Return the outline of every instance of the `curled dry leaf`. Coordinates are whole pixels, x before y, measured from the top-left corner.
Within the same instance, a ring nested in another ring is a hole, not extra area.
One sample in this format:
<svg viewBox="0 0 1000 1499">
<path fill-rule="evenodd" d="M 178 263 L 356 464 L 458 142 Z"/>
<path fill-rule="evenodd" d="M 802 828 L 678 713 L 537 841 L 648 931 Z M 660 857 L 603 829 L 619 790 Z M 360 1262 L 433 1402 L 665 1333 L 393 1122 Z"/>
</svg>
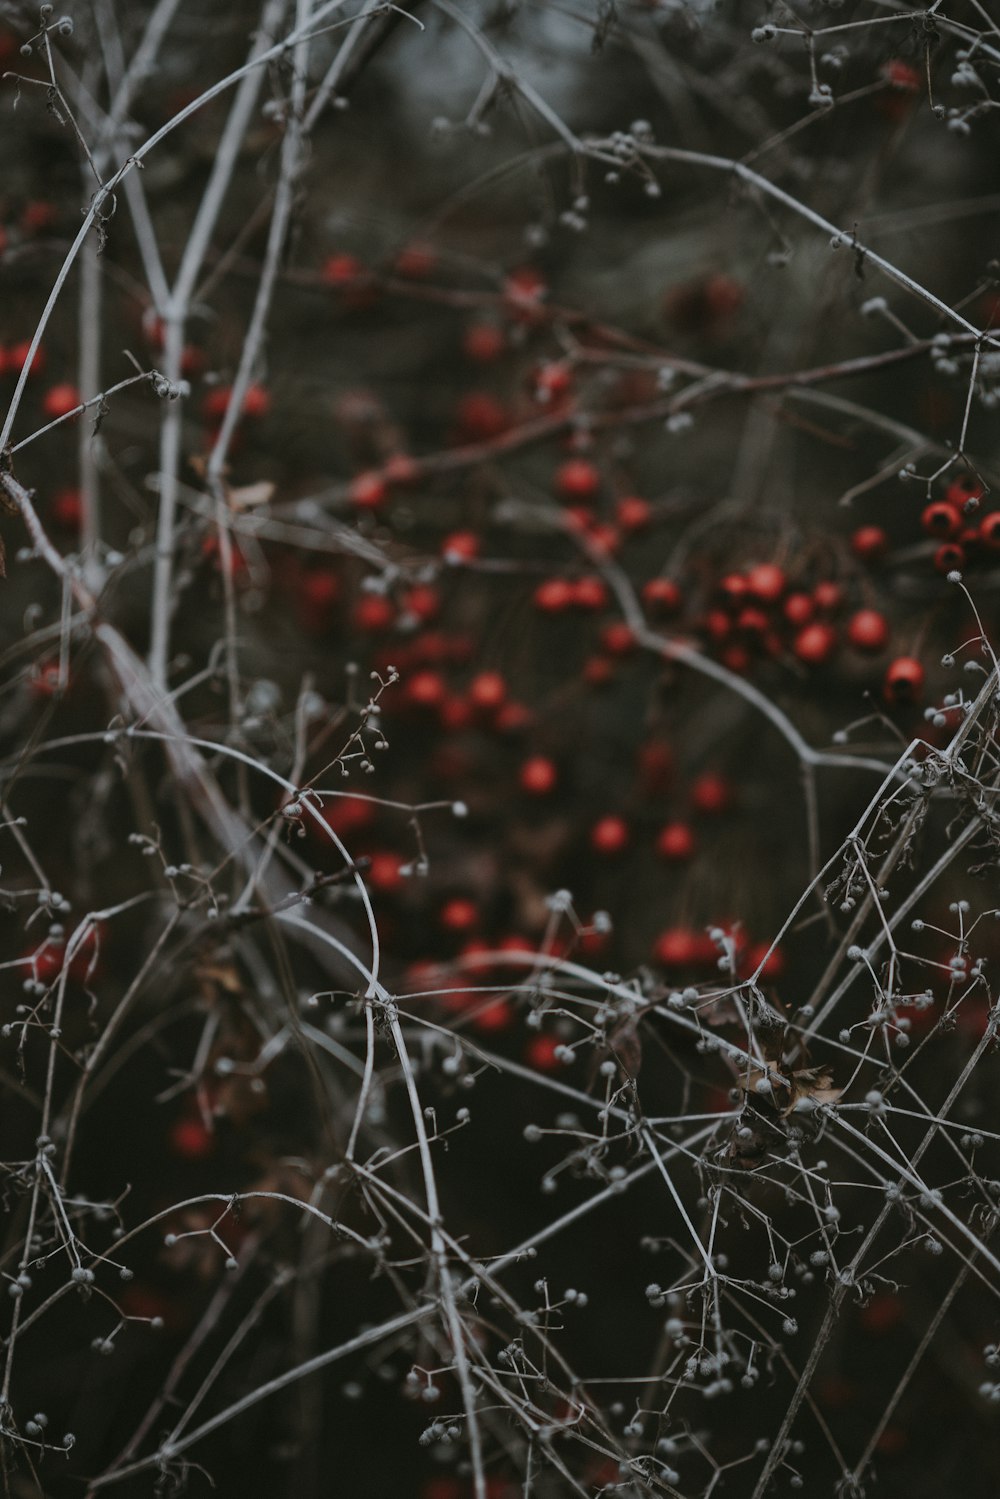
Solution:
<svg viewBox="0 0 1000 1499">
<path fill-rule="evenodd" d="M 255 483 L 234 488 L 226 487 L 226 498 L 230 509 L 239 512 L 259 507 L 270 503 L 275 493 L 276 485 L 270 480 L 262 480 Z"/>
<path fill-rule="evenodd" d="M 833 1104 L 842 1096 L 843 1089 L 834 1086 L 832 1071 L 828 1066 L 808 1067 L 785 1073 L 768 1061 L 766 1068 L 754 1067 L 740 1082 L 739 1086 L 758 1101 L 769 1096 L 767 1091 L 761 1092 L 759 1084 L 767 1081 L 770 1085 L 770 1097 L 783 1118 L 791 1114 L 802 1100 L 810 1099 L 816 1104 Z"/>
</svg>

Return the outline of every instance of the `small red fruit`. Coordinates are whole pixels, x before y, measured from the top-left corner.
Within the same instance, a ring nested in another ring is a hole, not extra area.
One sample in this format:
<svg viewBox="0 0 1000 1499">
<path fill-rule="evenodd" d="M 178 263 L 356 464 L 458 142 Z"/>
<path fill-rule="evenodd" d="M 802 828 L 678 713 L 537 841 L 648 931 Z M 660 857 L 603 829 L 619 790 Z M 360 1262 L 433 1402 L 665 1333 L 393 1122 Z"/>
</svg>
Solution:
<svg viewBox="0 0 1000 1499">
<path fill-rule="evenodd" d="M 556 400 L 564 396 L 571 390 L 573 383 L 573 369 L 568 363 L 556 361 L 543 364 L 534 372 L 534 383 L 536 398 L 545 402 Z"/>
<path fill-rule="evenodd" d="M 536 608 L 545 613 L 555 614 L 564 612 L 572 606 L 575 600 L 574 585 L 568 580 L 561 578 L 552 578 L 544 581 L 537 586 L 534 592 L 533 599 Z"/>
<path fill-rule="evenodd" d="M 439 709 L 445 701 L 447 694 L 445 683 L 439 673 L 426 669 L 414 673 L 407 682 L 404 692 L 405 699 L 410 706 L 420 709 Z"/>
<path fill-rule="evenodd" d="M 616 621 L 608 624 L 602 629 L 600 637 L 601 647 L 607 654 L 618 657 L 623 657 L 631 654 L 635 651 L 637 644 L 635 636 L 630 626 L 623 621 Z"/>
<path fill-rule="evenodd" d="M 416 584 L 403 594 L 402 606 L 405 613 L 424 624 L 428 623 L 437 617 L 441 609 L 441 598 L 436 588 L 429 584 Z"/>
<path fill-rule="evenodd" d="M 399 890 L 405 881 L 402 871 L 404 861 L 397 853 L 386 851 L 379 851 L 370 856 L 369 866 L 364 876 L 365 882 L 380 894 L 390 894 Z"/>
<path fill-rule="evenodd" d="M 824 613 L 834 613 L 840 608 L 843 602 L 843 589 L 840 584 L 832 580 L 821 580 L 813 590 L 813 599 L 818 610 Z"/>
<path fill-rule="evenodd" d="M 524 1059 L 527 1065 L 538 1071 L 549 1072 L 559 1069 L 562 1064 L 557 1052 L 561 1044 L 557 1038 L 550 1035 L 539 1034 L 532 1037 L 525 1048 Z"/>
<path fill-rule="evenodd" d="M 78 531 L 82 521 L 82 504 L 80 492 L 76 489 L 62 489 L 54 496 L 51 505 L 51 514 L 54 522 L 67 530 Z"/>
<path fill-rule="evenodd" d="M 805 626 L 796 636 L 793 647 L 796 657 L 806 665 L 815 666 L 825 663 L 833 653 L 837 644 L 837 635 L 833 627 L 825 623 L 817 622 Z"/>
<path fill-rule="evenodd" d="M 685 927 L 676 927 L 665 930 L 656 940 L 653 951 L 654 960 L 669 969 L 688 968 L 704 964 L 708 955 L 704 939 L 695 930 Z"/>
<path fill-rule="evenodd" d="M 466 357 L 476 363 L 488 364 L 497 360 L 504 353 L 506 346 L 505 336 L 500 328 L 490 323 L 475 323 L 469 325 L 464 331 L 462 338 L 462 350 Z"/>
<path fill-rule="evenodd" d="M 939 546 L 934 553 L 933 564 L 936 570 L 945 575 L 964 566 L 967 559 L 964 547 L 955 541 L 948 541 Z"/>
<path fill-rule="evenodd" d="M 921 527 L 927 534 L 944 539 L 950 539 L 956 536 L 962 527 L 962 515 L 957 507 L 947 501 L 937 501 L 926 506 L 921 515 Z"/>
<path fill-rule="evenodd" d="M 31 345 L 31 340 L 24 340 L 9 346 L 6 351 L 4 364 L 8 372 L 16 375 L 20 374 L 27 360 Z M 39 345 L 32 360 L 29 373 L 34 376 L 44 368 L 45 358 L 43 347 Z"/>
<path fill-rule="evenodd" d="M 572 602 L 575 607 L 591 612 L 599 612 L 608 606 L 609 598 L 607 587 L 601 579 L 591 574 L 577 579 L 572 585 Z"/>
<path fill-rule="evenodd" d="M 491 670 L 475 676 L 468 689 L 469 700 L 475 708 L 484 711 L 494 711 L 500 708 L 506 699 L 507 685 L 502 675 Z"/>
<path fill-rule="evenodd" d="M 890 704 L 909 704 L 917 702 L 922 694 L 925 678 L 924 669 L 919 661 L 911 657 L 899 657 L 889 664 L 883 683 L 884 696 Z"/>
<path fill-rule="evenodd" d="M 45 415 L 52 420 L 67 416 L 83 404 L 79 390 L 72 384 L 64 383 L 50 387 L 42 398 L 42 408 Z"/>
<path fill-rule="evenodd" d="M 858 559 L 869 563 L 877 561 L 883 557 L 888 550 L 889 540 L 888 535 L 882 527 L 869 525 L 856 529 L 850 539 L 851 550 Z"/>
<path fill-rule="evenodd" d="M 472 931 L 479 924 L 480 916 L 479 909 L 474 901 L 461 897 L 453 897 L 442 906 L 438 915 L 439 923 L 445 930 L 460 934 Z"/>
<path fill-rule="evenodd" d="M 556 493 L 562 498 L 568 500 L 592 500 L 601 488 L 601 474 L 597 467 L 586 459 L 570 459 L 560 465 L 555 474 L 553 483 Z"/>
<path fill-rule="evenodd" d="M 592 828 L 590 834 L 590 844 L 596 852 L 604 856 L 614 856 L 622 853 L 629 843 L 630 834 L 628 824 L 623 818 L 616 816 L 608 816 L 599 820 Z"/>
<path fill-rule="evenodd" d="M 623 531 L 631 533 L 647 528 L 652 520 L 652 508 L 646 499 L 636 496 L 625 496 L 618 500 L 615 509 L 616 521 Z"/>
<path fill-rule="evenodd" d="M 168 1136 L 169 1147 L 172 1154 L 186 1160 L 195 1160 L 202 1159 L 213 1153 L 216 1145 L 216 1138 L 198 1113 L 191 1113 L 178 1119 L 171 1125 Z"/>
<path fill-rule="evenodd" d="M 409 279 L 422 280 L 430 276 L 437 267 L 437 253 L 431 245 L 415 241 L 400 250 L 394 264 L 394 270 L 398 276 Z"/>
<path fill-rule="evenodd" d="M 653 613 L 660 615 L 668 615 L 676 613 L 681 609 L 682 597 L 679 587 L 673 580 L 666 578 L 654 578 L 644 584 L 641 591 L 643 603 Z"/>
<path fill-rule="evenodd" d="M 472 391 L 463 396 L 459 401 L 456 412 L 458 425 L 463 437 L 475 441 L 488 441 L 506 431 L 510 424 L 509 414 L 503 403 L 495 396 L 488 392 Z"/>
<path fill-rule="evenodd" d="M 766 604 L 774 604 L 782 597 L 788 584 L 783 570 L 775 564 L 763 563 L 751 568 L 747 574 L 746 585 L 749 592 L 757 599 Z"/>
<path fill-rule="evenodd" d="M 480 541 L 476 533 L 468 531 L 458 531 L 448 535 L 442 543 L 441 552 L 445 561 L 452 564 L 459 564 L 475 560 L 480 554 Z"/>
<path fill-rule="evenodd" d="M 536 321 L 542 310 L 541 305 L 547 295 L 548 287 L 544 276 L 532 266 L 524 266 L 514 270 L 508 274 L 503 283 L 503 293 L 511 311 L 519 321 Z"/>
<path fill-rule="evenodd" d="M 389 599 L 381 595 L 367 594 L 360 598 L 355 605 L 352 617 L 355 628 L 365 633 L 378 634 L 383 633 L 389 629 L 395 618 L 395 608 Z"/>
<path fill-rule="evenodd" d="M 718 815 L 730 809 L 734 799 L 732 787 L 724 777 L 716 772 L 706 771 L 698 775 L 691 784 L 689 791 L 690 802 L 695 811 L 703 815 Z"/>
<path fill-rule="evenodd" d="M 682 822 L 672 822 L 663 827 L 656 840 L 656 851 L 659 856 L 671 862 L 687 861 L 694 855 L 696 847 L 696 836 L 689 824 Z"/>
<path fill-rule="evenodd" d="M 888 622 L 883 614 L 873 609 L 861 609 L 851 616 L 846 628 L 847 640 L 858 651 L 876 653 L 883 650 L 888 641 L 890 633 Z"/>
<path fill-rule="evenodd" d="M 369 471 L 360 474 L 351 480 L 348 489 L 348 497 L 351 504 L 360 510 L 376 510 L 387 500 L 388 490 L 383 476 L 378 471 Z"/>
<path fill-rule="evenodd" d="M 792 625 L 799 628 L 809 623 L 813 617 L 815 610 L 815 605 L 811 595 L 803 592 L 796 592 L 788 595 L 783 604 L 783 612 L 788 622 Z"/>
<path fill-rule="evenodd" d="M 519 783 L 522 790 L 531 796 L 542 796 L 550 794 L 555 788 L 558 780 L 557 766 L 550 758 L 543 756 L 532 756 L 522 763 L 519 773 Z"/>
<path fill-rule="evenodd" d="M 350 254 L 340 253 L 329 257 L 324 263 L 321 272 L 322 278 L 326 284 L 338 290 L 356 286 L 367 278 L 368 272 L 360 260 Z"/>
<path fill-rule="evenodd" d="M 984 516 L 979 526 L 978 535 L 982 544 L 991 550 L 1000 550 L 1000 511 L 993 511 Z"/>
</svg>

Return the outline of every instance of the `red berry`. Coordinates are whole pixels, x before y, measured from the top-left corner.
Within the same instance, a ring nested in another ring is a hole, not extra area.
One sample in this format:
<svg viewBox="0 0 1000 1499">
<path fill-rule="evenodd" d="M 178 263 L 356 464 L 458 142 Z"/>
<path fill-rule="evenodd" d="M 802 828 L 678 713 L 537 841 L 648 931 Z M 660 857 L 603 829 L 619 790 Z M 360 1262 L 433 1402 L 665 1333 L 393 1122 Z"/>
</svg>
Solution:
<svg viewBox="0 0 1000 1499">
<path fill-rule="evenodd" d="M 385 851 L 380 851 L 371 855 L 368 869 L 364 877 L 367 884 L 376 891 L 382 894 L 390 894 L 400 889 L 405 881 L 401 872 L 404 862 L 397 853 Z"/>
<path fill-rule="evenodd" d="M 834 613 L 841 607 L 843 600 L 843 589 L 840 584 L 832 580 L 821 580 L 813 590 L 813 599 L 818 610 L 825 613 Z"/>
<path fill-rule="evenodd" d="M 535 721 L 535 716 L 531 709 L 522 703 L 508 701 L 501 706 L 496 715 L 494 722 L 494 726 L 499 733 L 510 735 L 523 732 L 532 727 Z"/>
<path fill-rule="evenodd" d="M 542 400 L 549 401 L 566 395 L 573 386 L 573 369 L 568 363 L 557 361 L 540 365 L 533 376 L 536 396 Z"/>
<path fill-rule="evenodd" d="M 436 588 L 429 584 L 416 584 L 404 593 L 402 603 L 405 613 L 423 623 L 427 623 L 436 618 L 441 611 L 441 597 Z"/>
<path fill-rule="evenodd" d="M 597 467 L 586 459 L 570 459 L 559 466 L 554 477 L 554 489 L 561 498 L 569 500 L 590 500 L 596 496 L 601 486 L 601 475 Z"/>
<path fill-rule="evenodd" d="M 628 844 L 630 836 L 628 824 L 623 818 L 616 816 L 608 816 L 599 820 L 592 828 L 590 834 L 591 845 L 597 853 L 606 856 L 614 856 L 622 853 Z"/>
<path fill-rule="evenodd" d="M 859 527 L 852 535 L 850 542 L 852 553 L 862 561 L 873 562 L 883 557 L 888 549 L 889 541 L 888 535 L 883 528 L 873 525 Z"/>
<path fill-rule="evenodd" d="M 616 527 L 604 522 L 597 522 L 589 527 L 588 538 L 591 547 L 601 555 L 606 556 L 613 555 L 619 548 L 621 544 L 621 537 Z"/>
<path fill-rule="evenodd" d="M 471 931 L 479 924 L 480 914 L 476 903 L 470 899 L 459 897 L 453 897 L 442 906 L 438 914 L 439 923 L 447 932 L 464 933 Z"/>
<path fill-rule="evenodd" d="M 696 844 L 695 833 L 688 823 L 680 822 L 672 822 L 663 827 L 657 838 L 655 847 L 659 856 L 669 861 L 686 861 L 694 855 Z"/>
<path fill-rule="evenodd" d="M 760 966 L 760 978 L 769 981 L 775 981 L 781 977 L 785 969 L 785 958 L 779 946 L 772 949 L 769 943 L 759 943 L 751 946 L 747 951 L 741 967 L 743 973 L 747 975 L 754 974 Z"/>
<path fill-rule="evenodd" d="M 607 624 L 601 631 L 600 641 L 602 649 L 610 655 L 621 657 L 634 653 L 637 644 L 635 636 L 630 626 L 621 620 Z"/>
<path fill-rule="evenodd" d="M 835 650 L 837 643 L 837 633 L 831 625 L 819 621 L 806 626 L 796 635 L 793 647 L 795 655 L 805 664 L 813 666 L 820 665 L 827 661 Z"/>
<path fill-rule="evenodd" d="M 535 607 L 545 613 L 562 613 L 572 606 L 575 600 L 574 586 L 570 581 L 560 578 L 546 579 L 536 587 L 533 597 Z"/>
<path fill-rule="evenodd" d="M 328 569 L 317 569 L 304 573 L 299 581 L 296 600 L 301 612 L 312 622 L 318 624 L 327 620 L 338 600 L 340 592 L 340 584 L 337 575 Z"/>
<path fill-rule="evenodd" d="M 733 793 L 730 783 L 722 776 L 715 772 L 708 771 L 700 773 L 690 785 L 689 795 L 692 806 L 701 815 L 716 815 L 727 811 L 733 803 Z"/>
<path fill-rule="evenodd" d="M 437 709 L 443 704 L 447 695 L 445 682 L 438 672 L 428 669 L 415 672 L 406 683 L 404 694 L 407 703 L 416 708 L 425 709 Z"/>
<path fill-rule="evenodd" d="M 847 640 L 858 651 L 876 653 L 884 649 L 888 641 L 890 633 L 888 622 L 883 614 L 873 609 L 861 609 L 851 616 L 846 628 Z"/>
<path fill-rule="evenodd" d="M 442 555 L 445 561 L 455 564 L 472 561 L 479 557 L 480 547 L 480 541 L 476 533 L 468 531 L 460 531 L 449 534 L 444 540 L 441 549 Z"/>
<path fill-rule="evenodd" d="M 980 499 L 984 493 L 982 485 L 970 476 L 964 476 L 953 481 L 945 492 L 945 501 L 962 511 L 970 499 Z"/>
<path fill-rule="evenodd" d="M 615 511 L 616 520 L 622 530 L 630 533 L 644 529 L 649 526 L 652 518 L 652 508 L 647 500 L 637 496 L 624 496 L 617 501 Z"/>
<path fill-rule="evenodd" d="M 440 706 L 439 716 L 442 727 L 447 733 L 457 733 L 461 732 L 470 726 L 474 717 L 474 712 L 471 704 L 465 699 L 459 696 L 446 696 Z"/>
<path fill-rule="evenodd" d="M 788 584 L 783 570 L 775 564 L 763 563 L 751 568 L 747 574 L 746 585 L 749 592 L 757 599 L 766 604 L 774 604 L 782 597 Z"/>
<path fill-rule="evenodd" d="M 70 531 L 78 531 L 82 521 L 82 504 L 80 492 L 76 489 L 62 489 L 54 496 L 51 505 L 51 515 L 56 524 Z"/>
<path fill-rule="evenodd" d="M 980 541 L 991 550 L 1000 550 L 1000 511 L 993 511 L 984 516 L 979 526 L 978 533 Z"/>
<path fill-rule="evenodd" d="M 354 477 L 348 487 L 348 497 L 352 505 L 361 510 L 376 510 L 384 503 L 388 496 L 388 489 L 383 475 L 377 471 L 368 471 Z"/>
<path fill-rule="evenodd" d="M 11 373 L 16 375 L 20 374 L 27 360 L 31 344 L 31 340 L 24 340 L 12 345 L 6 350 L 5 363 L 7 370 Z M 44 368 L 45 358 L 43 347 L 39 345 L 32 360 L 29 373 L 34 376 Z"/>
<path fill-rule="evenodd" d="M 738 607 L 744 600 L 748 591 L 747 581 L 741 574 L 733 573 L 722 576 L 718 583 L 717 590 L 722 597 L 724 602 L 731 607 Z"/>
<path fill-rule="evenodd" d="M 469 700 L 478 710 L 493 711 L 501 707 L 506 698 L 507 686 L 503 676 L 496 672 L 488 671 L 475 676 L 468 689 Z"/>
<path fill-rule="evenodd" d="M 939 538 L 950 539 L 956 536 L 962 527 L 962 514 L 956 506 L 946 501 L 938 501 L 930 504 L 923 510 L 921 517 L 921 526 L 926 533 Z"/>
<path fill-rule="evenodd" d="M 922 81 L 920 72 L 910 64 L 900 59 L 890 59 L 882 67 L 882 76 L 887 85 L 902 92 L 916 92 L 920 90 Z"/>
<path fill-rule="evenodd" d="M 420 464 L 411 454 L 402 451 L 391 454 L 384 464 L 383 471 L 386 482 L 392 486 L 407 487 L 415 483 L 420 478 Z"/>
<path fill-rule="evenodd" d="M 951 541 L 943 543 L 935 550 L 933 564 L 938 573 L 947 574 L 963 567 L 967 559 L 965 549 L 956 542 Z"/>
<path fill-rule="evenodd" d="M 475 323 L 469 325 L 464 331 L 462 338 L 462 350 L 466 357 L 476 363 L 492 363 L 502 355 L 506 346 L 505 336 L 499 327 L 488 323 Z"/>
<path fill-rule="evenodd" d="M 726 641 L 731 633 L 732 624 L 730 616 L 720 609 L 711 609 L 705 614 L 700 623 L 700 628 L 712 643 L 719 645 Z"/>
<path fill-rule="evenodd" d="M 79 390 L 72 384 L 64 383 L 50 387 L 45 393 L 42 399 L 42 408 L 45 415 L 53 420 L 67 416 L 82 404 Z"/>
<path fill-rule="evenodd" d="M 474 391 L 466 394 L 459 401 L 456 414 L 459 428 L 463 437 L 476 441 L 487 441 L 506 431 L 510 424 L 508 411 L 501 401 L 489 392 Z"/>
<path fill-rule="evenodd" d="M 653 741 L 640 746 L 637 755 L 637 768 L 644 791 L 648 794 L 656 795 L 667 791 L 672 783 L 674 772 L 674 756 L 669 744 L 662 741 Z"/>
<path fill-rule="evenodd" d="M 511 311 L 519 321 L 536 321 L 541 313 L 541 305 L 548 292 L 547 283 L 541 273 L 532 266 L 525 266 L 516 269 L 509 273 L 503 282 L 503 293 Z"/>
<path fill-rule="evenodd" d="M 725 646 L 720 655 L 720 659 L 723 665 L 731 672 L 738 675 L 745 675 L 750 669 L 752 665 L 752 659 L 749 651 L 741 643 L 733 642 Z"/>
<path fill-rule="evenodd" d="M 338 290 L 353 287 L 367 278 L 368 273 L 362 262 L 350 254 L 341 253 L 328 257 L 322 268 L 321 275 L 326 284 Z"/>
<path fill-rule="evenodd" d="M 583 668 L 583 676 L 588 685 L 597 688 L 607 686 L 615 678 L 614 666 L 611 660 L 603 656 L 596 656 L 588 659 Z"/>
<path fill-rule="evenodd" d="M 525 1063 L 536 1070 L 545 1072 L 556 1071 L 562 1064 L 557 1054 L 560 1044 L 558 1039 L 550 1035 L 539 1034 L 532 1037 L 525 1048 L 524 1057 Z"/>
<path fill-rule="evenodd" d="M 796 627 L 801 627 L 809 622 L 813 617 L 815 610 L 814 600 L 810 594 L 802 592 L 797 592 L 788 595 L 783 604 L 783 613 L 790 624 Z"/>
<path fill-rule="evenodd" d="M 215 1149 L 216 1137 L 198 1114 L 192 1114 L 177 1120 L 171 1125 L 168 1136 L 169 1147 L 172 1154 L 187 1160 L 201 1159 L 211 1154 Z"/>
<path fill-rule="evenodd" d="M 667 615 L 678 612 L 682 603 L 681 591 L 675 582 L 667 578 L 654 578 L 644 584 L 641 591 L 643 603 L 653 613 Z"/>
<path fill-rule="evenodd" d="M 20 223 L 22 230 L 25 234 L 35 234 L 44 232 L 52 228 L 57 218 L 57 210 L 53 203 L 43 200 L 32 200 L 25 204 L 20 217 Z"/>
<path fill-rule="evenodd" d="M 555 763 L 546 756 L 532 756 L 521 764 L 519 775 L 519 783 L 522 790 L 529 795 L 538 796 L 548 795 L 554 790 L 558 780 L 558 772 Z"/>
<path fill-rule="evenodd" d="M 769 629 L 769 622 L 767 614 L 761 609 L 750 606 L 740 609 L 735 621 L 735 627 L 743 633 L 752 636 L 762 636 Z"/>
<path fill-rule="evenodd" d="M 365 633 L 379 634 L 388 630 L 395 620 L 395 609 L 391 601 L 382 595 L 366 594 L 356 602 L 352 615 L 354 627 Z"/>
<path fill-rule="evenodd" d="M 707 958 L 714 955 L 714 947 L 710 956 L 704 938 L 690 927 L 675 927 L 665 930 L 656 940 L 653 951 L 654 959 L 663 966 L 671 969 L 688 968 L 704 964 Z"/>
<path fill-rule="evenodd" d="M 900 657 L 891 662 L 886 672 L 883 684 L 884 697 L 891 704 L 909 704 L 918 701 L 922 693 L 925 677 L 924 669 L 919 661 L 911 657 Z"/>
<path fill-rule="evenodd" d="M 243 400 L 242 415 L 252 420 L 263 419 L 271 409 L 271 398 L 269 392 L 262 386 L 258 384 L 251 384 L 247 389 Z"/>
<path fill-rule="evenodd" d="M 401 249 L 395 260 L 394 269 L 397 275 L 404 278 L 419 280 L 425 279 L 433 273 L 437 265 L 437 254 L 432 246 L 421 242 L 414 242 Z"/>
<path fill-rule="evenodd" d="M 601 578 L 588 574 L 572 583 L 572 602 L 575 607 L 593 612 L 599 612 L 608 606 L 609 600 L 608 589 Z"/>
</svg>

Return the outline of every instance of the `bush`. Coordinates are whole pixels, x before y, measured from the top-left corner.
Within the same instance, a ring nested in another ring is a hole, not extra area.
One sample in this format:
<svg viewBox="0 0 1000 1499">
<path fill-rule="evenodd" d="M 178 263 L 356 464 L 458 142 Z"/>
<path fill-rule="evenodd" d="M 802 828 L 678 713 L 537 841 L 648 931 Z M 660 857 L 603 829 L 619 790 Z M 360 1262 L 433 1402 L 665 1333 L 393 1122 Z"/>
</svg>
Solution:
<svg viewBox="0 0 1000 1499">
<path fill-rule="evenodd" d="M 8 1490 L 14 1495 L 411 1493 L 427 1499 L 570 1495 L 995 1494 L 1000 1376 L 996 1031 L 998 716 L 993 413 L 1000 392 L 994 248 L 997 30 L 976 2 L 916 15 L 871 1 L 790 9 L 627 0 L 584 6 L 297 0 L 204 7 L 4 6 L 3 421 L 3 1057 L 6 1318 L 0 1399 Z"/>
</svg>

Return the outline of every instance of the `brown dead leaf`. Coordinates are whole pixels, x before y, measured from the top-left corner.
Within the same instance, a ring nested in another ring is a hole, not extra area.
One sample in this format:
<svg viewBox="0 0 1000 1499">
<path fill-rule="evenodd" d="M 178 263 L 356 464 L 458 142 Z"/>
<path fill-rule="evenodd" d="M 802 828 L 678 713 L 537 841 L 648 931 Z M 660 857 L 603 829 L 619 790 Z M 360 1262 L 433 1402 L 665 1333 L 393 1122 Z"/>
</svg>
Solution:
<svg viewBox="0 0 1000 1499">
<path fill-rule="evenodd" d="M 276 491 L 276 485 L 270 480 L 262 480 L 255 483 L 226 490 L 227 503 L 232 510 L 240 512 L 270 503 Z"/>
</svg>

